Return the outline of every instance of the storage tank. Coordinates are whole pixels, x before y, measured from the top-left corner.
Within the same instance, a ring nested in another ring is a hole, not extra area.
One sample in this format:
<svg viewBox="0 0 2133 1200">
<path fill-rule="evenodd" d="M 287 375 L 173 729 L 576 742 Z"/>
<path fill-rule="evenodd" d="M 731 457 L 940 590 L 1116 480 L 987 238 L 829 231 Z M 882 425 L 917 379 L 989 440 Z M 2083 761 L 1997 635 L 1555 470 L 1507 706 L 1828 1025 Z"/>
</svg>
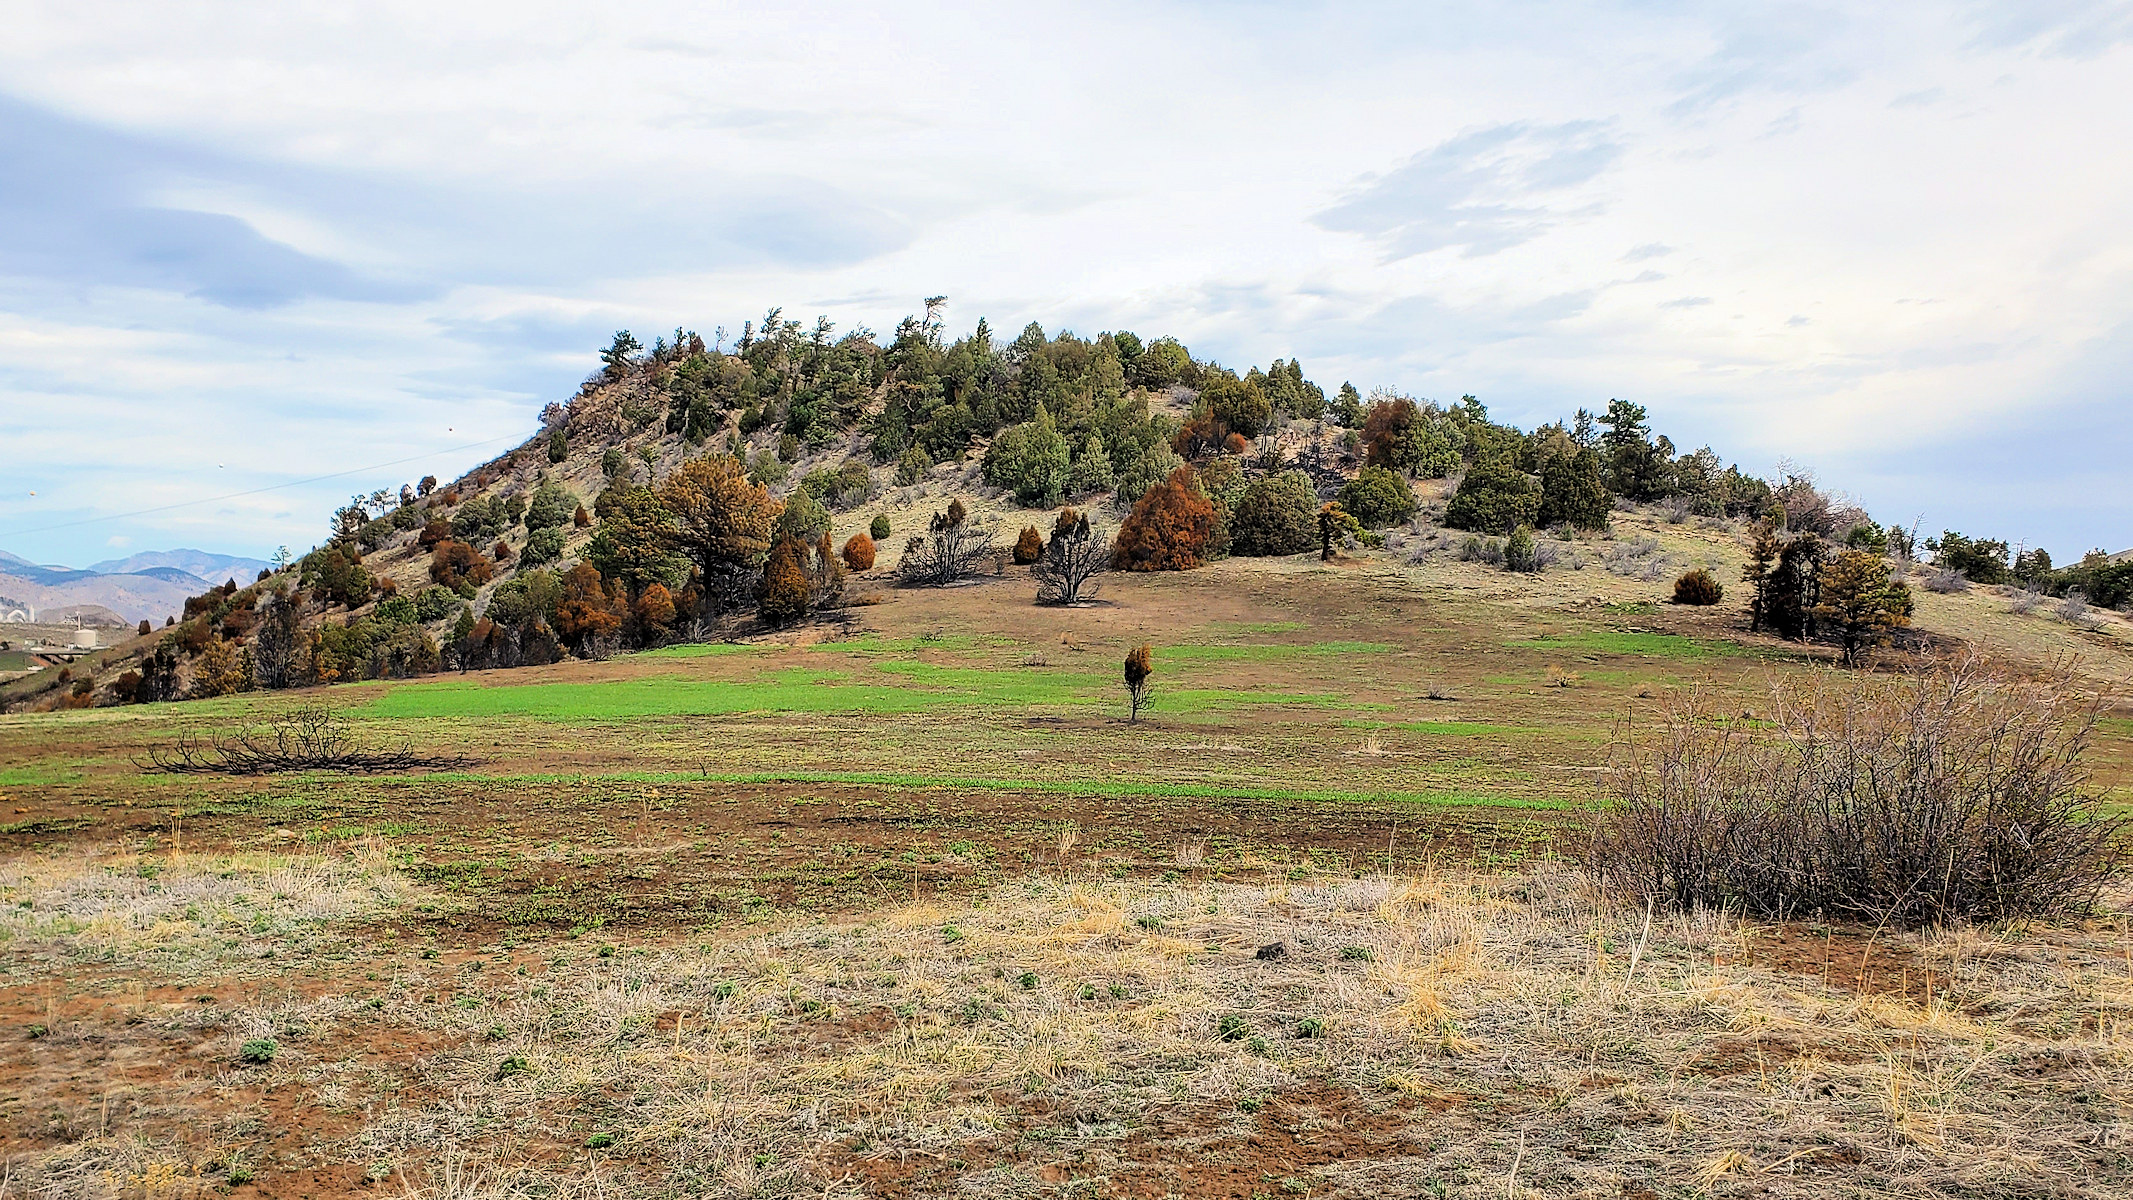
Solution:
<svg viewBox="0 0 2133 1200">
<path fill-rule="evenodd" d="M 95 649 L 98 645 L 98 639 L 97 630 L 90 628 L 81 628 L 74 631 L 71 641 L 72 647 L 78 649 Z"/>
</svg>

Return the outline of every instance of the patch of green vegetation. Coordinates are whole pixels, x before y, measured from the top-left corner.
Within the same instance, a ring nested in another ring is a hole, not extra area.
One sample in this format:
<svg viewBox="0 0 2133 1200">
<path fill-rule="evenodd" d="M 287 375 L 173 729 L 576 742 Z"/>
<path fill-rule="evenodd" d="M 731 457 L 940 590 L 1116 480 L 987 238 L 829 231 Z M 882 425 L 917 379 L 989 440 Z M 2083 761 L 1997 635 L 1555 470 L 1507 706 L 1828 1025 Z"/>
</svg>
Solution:
<svg viewBox="0 0 2133 1200">
<path fill-rule="evenodd" d="M 1427 721 L 1393 722 L 1351 720 L 1341 722 L 1345 726 L 1372 729 L 1388 729 L 1457 737 L 1535 734 L 1548 732 L 1537 726 L 1514 726 L 1462 721 Z"/>
<path fill-rule="evenodd" d="M 1326 656 L 1360 654 L 1378 655 L 1392 652 L 1395 648 L 1385 643 L 1339 641 L 1304 645 L 1259 644 L 1227 645 L 1185 645 L 1158 647 L 1155 656 L 1158 661 L 1264 661 L 1303 656 Z"/>
<path fill-rule="evenodd" d="M 0 786 L 39 786 L 75 782 L 82 778 L 81 772 L 48 765 L 35 765 L 6 768 L 0 768 Z"/>
<path fill-rule="evenodd" d="M 365 707 L 371 716 L 404 719 L 524 717 L 561 722 L 624 720 L 649 716 L 714 715 L 753 712 L 847 713 L 910 713 L 956 698 L 893 686 L 831 686 L 786 678 L 748 682 L 690 680 L 662 677 L 598 682 L 487 685 L 448 680 L 395 687 Z"/>
<path fill-rule="evenodd" d="M 15 822 L 0 823 L 0 835 L 68 832 L 95 824 L 92 819 L 84 818 L 29 818 Z"/>
<path fill-rule="evenodd" d="M 736 643 L 682 643 L 638 652 L 627 657 L 638 659 L 688 659 L 748 654 L 764 648 L 755 645 Z"/>
<path fill-rule="evenodd" d="M 1513 648 L 1535 649 L 1600 655 L 1642 656 L 1697 660 L 1720 656 L 1759 656 L 1759 651 L 1735 642 L 1698 640 L 1678 635 L 1607 630 L 1591 630 L 1579 633 L 1509 641 L 1505 644 Z"/>
<path fill-rule="evenodd" d="M 871 633 L 850 639 L 815 643 L 804 648 L 816 652 L 840 652 L 870 655 L 895 654 L 914 654 L 921 650 L 945 650 L 964 651 L 987 645 L 996 646 L 1013 644 L 1007 639 L 964 634 L 930 634 L 898 639 L 887 639 Z"/>
<path fill-rule="evenodd" d="M 1110 679 L 1093 674 L 1052 669 L 990 669 L 891 659 L 873 666 L 882 682 L 850 682 L 844 674 L 802 667 L 776 672 L 749 681 L 691 680 L 672 676 L 579 683 L 502 684 L 444 680 L 399 685 L 365 706 L 366 715 L 376 718 L 435 720 L 516 717 L 563 722 L 619 721 L 645 717 L 719 715 L 757 712 L 888 715 L 970 705 L 1027 707 L 1087 704 L 1110 695 Z M 1236 689 L 1182 689 L 1166 693 L 1160 708 L 1170 712 L 1203 712 L 1266 704 L 1369 707 L 1333 693 L 1256 692 Z"/>
<path fill-rule="evenodd" d="M 570 785 L 584 786 L 599 782 L 653 783 L 812 784 L 858 785 L 915 790 L 957 790 L 1062 794 L 1109 799 L 1146 797 L 1228 799 L 1304 802 L 1404 803 L 1433 806 L 1475 806 L 1557 811 L 1571 806 L 1564 801 L 1467 790 L 1419 791 L 1363 791 L 1332 789 L 1297 789 L 1151 780 L 1124 782 L 1113 780 L 1002 779 L 885 772 L 824 772 L 796 771 L 736 773 L 648 771 L 615 773 L 490 775 L 468 772 L 437 773 L 412 782 L 423 784 L 448 783 Z"/>
<path fill-rule="evenodd" d="M 1334 693 L 1265 692 L 1235 689 L 1174 689 L 1161 692 L 1152 710 L 1162 715 L 1214 712 L 1255 705 L 1290 705 L 1370 711 L 1389 710 L 1392 706 L 1388 704 L 1357 701 L 1345 695 Z"/>
</svg>

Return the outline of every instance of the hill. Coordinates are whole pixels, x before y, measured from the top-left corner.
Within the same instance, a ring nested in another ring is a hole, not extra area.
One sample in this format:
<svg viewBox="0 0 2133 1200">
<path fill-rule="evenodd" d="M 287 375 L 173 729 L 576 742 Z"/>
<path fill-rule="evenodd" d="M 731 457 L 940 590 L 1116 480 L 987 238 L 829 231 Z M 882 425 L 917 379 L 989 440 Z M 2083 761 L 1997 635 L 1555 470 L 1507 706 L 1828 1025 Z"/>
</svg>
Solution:
<svg viewBox="0 0 2133 1200">
<path fill-rule="evenodd" d="M 1761 912 L 1615 889 L 1577 866 L 1642 753 L 1712 732 L 1737 756 L 1799 734 L 1803 700 L 1864 729 L 1895 710 L 1916 664 L 1985 651 L 1997 697 L 2133 693 L 2133 626 L 2058 588 L 2115 585 L 2109 564 L 2020 565 L 1986 539 L 1942 534 L 1935 562 L 1808 479 L 1753 480 L 1643 429 L 1641 413 L 1513 431 L 1473 404 L 1313 396 L 1292 363 L 1235 376 L 1171 351 L 1026 333 L 1011 362 L 912 325 L 891 348 L 808 338 L 734 355 L 627 347 L 528 443 L 459 477 L 343 508 L 329 542 L 272 579 L 193 595 L 178 623 L 0 690 L 17 708 L 0 718 L 0 938 L 11 948 L 0 1086 L 29 1117 L 0 1124 L 21 1187 L 279 1195 L 922 1196 L 2117 1196 L 2130 1183 L 2121 1149 L 2100 1135 L 2133 1048 L 2120 887 L 2042 916 L 1920 922 L 1866 909 Z M 2098 710 L 2063 758 L 2091 777 L 2042 794 L 2100 828 L 2133 812 L 2133 708 Z M 2021 788 L 1990 789 L 1985 846 L 1925 833 L 1931 876 L 2022 865 Z M 1042 577 L 1093 537 L 1127 543 L 1078 603 L 1045 603 Z M 1852 644 L 1798 581 L 1822 572 L 1849 607 L 1884 619 Z M 887 526 L 877 560 L 837 574 L 819 552 Z M 1153 698 L 1129 720 L 1121 666 L 1146 646 Z M 2043 708 L 1994 727 L 2029 748 L 2073 709 Z M 1960 728 L 1918 760 L 1977 766 Z M 934 569 L 959 538 L 995 546 Z"/>
<path fill-rule="evenodd" d="M 111 610 L 129 623 L 146 620 L 159 624 L 183 611 L 185 599 L 223 580 L 251 580 L 270 565 L 263 561 L 191 550 L 145 552 L 122 560 L 112 560 L 81 569 L 37 564 L 0 550 L 0 594 L 23 607 L 35 609 L 41 619 L 46 611 L 86 606 Z"/>
<path fill-rule="evenodd" d="M 2110 642 L 2123 637 L 2124 622 L 2107 611 L 2133 599 L 2133 567 L 2098 553 L 2059 568 L 2040 550 L 2011 557 L 2006 543 L 1951 532 L 1917 543 L 1914 532 L 1882 524 L 1802 472 L 1764 481 L 1727 464 L 1709 448 L 1683 454 L 1627 401 L 1528 431 L 1497 422 L 1474 396 L 1446 406 L 1343 384 L 1331 396 L 1292 360 L 1236 373 L 1170 340 L 1109 331 L 1091 339 L 1029 327 L 1004 344 L 984 324 L 951 343 L 931 315 L 905 321 L 885 344 L 863 329 L 838 337 L 825 320 L 809 331 L 773 310 L 728 352 L 681 328 L 648 349 L 621 333 L 575 397 L 546 409 L 541 434 L 458 478 L 371 492 L 335 514 L 332 539 L 271 581 L 214 594 L 178 566 L 236 563 L 190 551 L 134 556 L 130 575 L 43 574 L 42 592 L 18 582 L 9 593 L 42 605 L 89 594 L 127 615 L 172 607 L 173 589 L 190 589 L 170 662 L 145 672 L 146 645 L 112 656 L 80 695 L 97 704 L 142 697 L 118 677 L 142 671 L 151 697 L 203 695 L 260 681 L 253 632 L 274 596 L 287 598 L 295 626 L 314 631 L 296 668 L 268 672 L 276 682 L 342 681 L 467 666 L 517 665 L 752 632 L 792 619 L 836 619 L 845 590 L 837 548 L 886 518 L 893 542 L 874 549 L 892 569 L 936 513 L 957 502 L 1003 557 L 1023 524 L 1041 549 L 1053 506 L 1070 502 L 1092 510 L 1099 530 L 1120 526 L 1143 499 L 1173 483 L 1212 505 L 1206 534 L 1178 563 L 1292 554 L 1336 541 L 1351 556 L 1451 556 L 1500 566 L 1514 531 L 1536 534 L 1494 586 L 1541 596 L 1571 585 L 1587 564 L 1632 574 L 1662 601 L 1675 574 L 1707 559 L 1719 581 L 1736 580 L 1758 520 L 1777 530 L 1772 568 L 1793 599 L 1769 611 L 1779 633 L 1807 643 L 1884 644 L 1927 635 L 1904 614 L 1920 612 L 1932 565 L 1961 583 L 2069 597 L 2068 619 Z M 1842 633 L 1813 607 L 1822 566 L 1850 553 L 1896 589 Z M 1716 537 L 1701 561 L 1624 537 L 1630 516 Z M 775 544 L 800 569 L 792 602 L 753 616 Z M 739 538 L 679 518 L 677 506 L 751 504 Z M 202 683 L 199 655 L 220 643 L 230 654 Z M 0 702 L 56 702 L 20 684 Z M 1331 502 L 1340 517 L 1322 532 L 1317 510 Z"/>
<path fill-rule="evenodd" d="M 193 578 L 218 581 L 233 578 L 242 581 L 250 580 L 271 566 L 264 560 L 181 548 L 173 550 L 140 552 L 125 558 L 92 563 L 87 569 L 98 574 L 125 574 L 148 573 L 153 569 L 175 569 Z"/>
</svg>

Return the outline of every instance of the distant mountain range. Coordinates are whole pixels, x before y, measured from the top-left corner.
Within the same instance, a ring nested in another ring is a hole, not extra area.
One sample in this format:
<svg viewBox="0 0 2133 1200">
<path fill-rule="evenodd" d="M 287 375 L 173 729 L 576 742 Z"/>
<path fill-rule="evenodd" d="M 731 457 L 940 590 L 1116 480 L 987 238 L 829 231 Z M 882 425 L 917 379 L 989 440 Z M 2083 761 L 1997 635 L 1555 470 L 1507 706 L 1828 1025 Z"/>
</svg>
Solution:
<svg viewBox="0 0 2133 1200">
<path fill-rule="evenodd" d="M 122 615 L 128 622 L 146 619 L 157 623 L 182 611 L 184 599 L 231 578 L 249 584 L 268 564 L 262 560 L 187 549 L 145 552 L 123 559 L 99 562 L 86 569 L 39 564 L 0 550 L 0 620 L 10 611 L 25 607 L 41 612 L 75 606 L 101 606 Z"/>
</svg>

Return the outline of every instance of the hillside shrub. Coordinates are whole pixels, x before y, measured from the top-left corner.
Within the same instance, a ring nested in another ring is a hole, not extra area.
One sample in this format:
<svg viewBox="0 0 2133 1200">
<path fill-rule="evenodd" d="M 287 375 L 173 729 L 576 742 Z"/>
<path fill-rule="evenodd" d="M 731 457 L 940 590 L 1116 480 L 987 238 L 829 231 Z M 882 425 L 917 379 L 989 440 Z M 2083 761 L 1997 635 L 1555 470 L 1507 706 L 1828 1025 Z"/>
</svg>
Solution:
<svg viewBox="0 0 2133 1200">
<path fill-rule="evenodd" d="M 2084 762 L 2102 706 L 2067 667 L 2036 675 L 1999 667 L 1973 655 L 1895 678 L 1825 675 L 1779 680 L 1769 710 L 1775 728 L 1730 717 L 1738 705 L 1701 691 L 1674 700 L 1652 733 L 1636 734 L 1610 772 L 1611 803 L 1592 828 L 1581 862 L 1604 887 L 1632 901 L 1649 899 L 1676 910 L 1719 909 L 1788 920 L 1815 915 L 1906 926 L 2075 915 L 2087 912 L 2130 861 L 2129 817 L 2114 812 L 2090 785 Z"/>
<path fill-rule="evenodd" d="M 2011 579 L 2009 545 L 2005 540 L 1971 538 L 1955 531 L 1944 531 L 1940 538 L 1927 541 L 1927 547 L 1934 552 L 1934 564 L 1944 570 L 1958 572 L 1974 584 L 2001 585 Z"/>
<path fill-rule="evenodd" d="M 1043 555 L 1045 543 L 1043 537 L 1035 526 L 1026 526 L 1021 532 L 1013 549 L 1012 560 L 1016 565 L 1030 565 L 1036 563 Z"/>
<path fill-rule="evenodd" d="M 1109 455 L 1101 438 L 1091 433 L 1084 441 L 1081 450 L 1070 463 L 1066 483 L 1066 492 L 1076 495 L 1110 491 L 1115 483 L 1115 475 Z"/>
<path fill-rule="evenodd" d="M 1507 457 L 1496 457 L 1479 464 L 1467 473 L 1447 507 L 1444 522 L 1449 527 L 1499 535 L 1504 535 L 1521 525 L 1530 525 L 1538 518 L 1542 496 L 1540 481 L 1522 471 Z"/>
<path fill-rule="evenodd" d="M 1305 552 L 1318 542 L 1318 501 L 1308 476 L 1300 471 L 1287 471 L 1248 485 L 1236 503 L 1230 518 L 1231 552 L 1243 556 L 1279 556 Z"/>
<path fill-rule="evenodd" d="M 864 572 L 872 569 L 876 556 L 876 545 L 867 532 L 860 532 L 847 539 L 841 551 L 841 556 L 847 567 L 854 572 Z"/>
<path fill-rule="evenodd" d="M 873 517 L 868 530 L 870 536 L 877 542 L 890 536 L 892 531 L 891 523 L 885 514 L 878 514 Z"/>
<path fill-rule="evenodd" d="M 562 557 L 568 537 L 562 528 L 551 527 L 539 530 L 529 535 L 522 556 L 522 562 L 528 566 L 539 566 L 555 563 Z"/>
<path fill-rule="evenodd" d="M 1464 429 L 1448 413 L 1433 404 L 1419 407 L 1409 398 L 1394 396 L 1373 403 L 1363 418 L 1360 436 L 1368 465 L 1383 467 L 1421 478 L 1444 477 L 1461 466 L 1468 442 Z"/>
<path fill-rule="evenodd" d="M 1583 446 L 1572 453 L 1551 455 L 1541 465 L 1540 476 L 1542 488 L 1541 504 L 1534 524 L 1541 527 L 1568 525 L 1581 529 L 1596 530 L 1606 528 L 1615 498 L 1605 485 L 1599 456 L 1593 449 Z"/>
<path fill-rule="evenodd" d="M 1675 580 L 1672 600 L 1675 604 L 1699 606 L 1715 605 L 1723 600 L 1723 587 L 1707 569 L 1699 567 L 1685 572 Z"/>
<path fill-rule="evenodd" d="M 903 452 L 898 459 L 895 480 L 898 486 L 910 486 L 919 482 L 931 471 L 934 462 L 923 447 L 913 446 Z"/>
<path fill-rule="evenodd" d="M 425 623 L 441 620 L 454 614 L 462 601 L 449 589 L 433 583 L 417 594 L 414 601 L 417 619 Z"/>
<path fill-rule="evenodd" d="M 1541 569 L 1533 530 L 1521 524 L 1510 533 L 1504 545 L 1504 569 L 1514 572 L 1533 573 Z"/>
<path fill-rule="evenodd" d="M 1184 462 L 1166 443 L 1156 442 L 1135 455 L 1123 470 L 1118 472 L 1113 491 L 1113 504 L 1118 510 L 1129 512 L 1134 505 L 1153 488 L 1161 483 Z"/>
<path fill-rule="evenodd" d="M 1192 468 L 1180 465 L 1161 483 L 1142 496 L 1122 525 L 1114 543 L 1113 565 L 1124 571 L 1187 570 L 1203 566 L 1215 519 L 1214 506 L 1195 486 Z"/>
<path fill-rule="evenodd" d="M 646 587 L 632 606 L 632 616 L 639 628 L 639 636 L 645 642 L 655 644 L 665 640 L 677 615 L 677 607 L 671 592 L 661 583 L 652 583 Z"/>
<path fill-rule="evenodd" d="M 1069 461 L 1068 443 L 1058 432 L 1048 412 L 1040 405 L 1033 420 L 1002 430 L 988 447 L 983 463 L 983 477 L 988 484 L 1010 490 L 1018 504 L 1024 507 L 1047 507 L 1058 503 L 1063 495 Z"/>
<path fill-rule="evenodd" d="M 829 510 L 804 489 L 788 497 L 775 525 L 776 533 L 781 536 L 790 536 L 803 541 L 810 541 L 828 531 L 833 521 Z"/>
<path fill-rule="evenodd" d="M 1366 466 L 1356 477 L 1341 488 L 1338 497 L 1339 506 L 1366 528 L 1379 529 L 1403 523 L 1412 518 L 1418 507 L 1412 489 L 1397 473 L 1383 466 Z"/>
<path fill-rule="evenodd" d="M 455 539 L 448 539 L 433 546 L 429 572 L 434 582 L 465 598 L 471 598 L 479 587 L 489 582 L 494 576 L 493 566 L 471 545 Z"/>
<path fill-rule="evenodd" d="M 1267 426 L 1273 415 L 1272 402 L 1257 383 L 1223 372 L 1208 382 L 1199 399 L 1214 420 L 1231 432 L 1247 439 L 1257 436 Z"/>
<path fill-rule="evenodd" d="M 572 522 L 575 510 L 579 508 L 579 498 L 567 488 L 549 481 L 536 488 L 526 509 L 525 524 L 529 531 L 562 527 Z"/>
</svg>

